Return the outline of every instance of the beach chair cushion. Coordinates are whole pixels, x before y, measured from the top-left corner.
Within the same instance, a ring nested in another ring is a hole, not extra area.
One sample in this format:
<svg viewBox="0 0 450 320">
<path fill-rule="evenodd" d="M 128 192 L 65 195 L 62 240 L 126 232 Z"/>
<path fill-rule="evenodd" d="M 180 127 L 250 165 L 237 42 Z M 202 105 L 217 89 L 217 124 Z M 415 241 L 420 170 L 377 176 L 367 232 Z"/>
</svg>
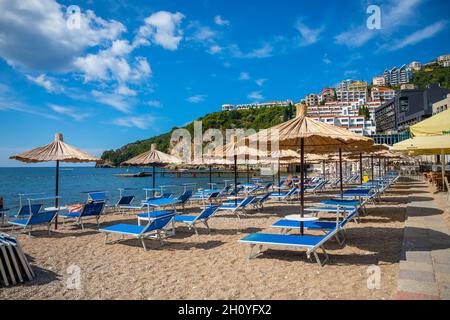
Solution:
<svg viewBox="0 0 450 320">
<path fill-rule="evenodd" d="M 326 221 L 305 221 L 303 225 L 305 229 L 324 230 L 332 230 L 336 228 L 336 222 Z M 272 224 L 272 227 L 290 229 L 300 229 L 300 222 L 291 220 L 282 219 Z"/>
<path fill-rule="evenodd" d="M 326 235 L 322 236 L 311 236 L 289 235 L 273 234 L 259 233 L 255 233 L 247 236 L 239 240 L 239 242 L 254 244 L 266 244 L 270 245 L 291 246 L 301 247 L 312 248 L 318 244 L 324 239 L 325 239 Z"/>
<path fill-rule="evenodd" d="M 142 231 L 147 227 L 145 226 L 141 226 L 129 224 L 118 224 L 99 230 L 102 231 L 112 233 L 117 233 L 129 235 L 138 235 L 142 233 Z"/>
<path fill-rule="evenodd" d="M 156 211 L 152 211 L 144 213 L 139 214 L 136 216 L 142 220 L 147 219 L 154 219 L 168 215 L 174 215 L 175 213 L 175 211 L 163 210 L 154 210 Z"/>
<path fill-rule="evenodd" d="M 197 219 L 197 216 L 193 216 L 183 215 L 181 216 L 176 216 L 174 219 L 175 222 L 178 222 L 191 223 Z"/>
</svg>

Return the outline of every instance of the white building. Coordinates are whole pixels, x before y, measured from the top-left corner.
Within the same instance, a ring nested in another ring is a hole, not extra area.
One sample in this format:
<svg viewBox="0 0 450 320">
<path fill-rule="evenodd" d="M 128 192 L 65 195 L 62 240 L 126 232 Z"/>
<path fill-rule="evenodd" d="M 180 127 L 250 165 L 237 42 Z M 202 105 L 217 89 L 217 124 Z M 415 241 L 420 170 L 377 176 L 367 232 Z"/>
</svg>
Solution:
<svg viewBox="0 0 450 320">
<path fill-rule="evenodd" d="M 342 116 L 332 115 L 322 115 L 324 116 L 311 117 L 314 119 L 321 122 L 333 125 L 347 129 L 352 132 L 366 136 L 370 136 L 375 134 L 376 130 L 373 120 L 366 120 L 364 116 L 348 116 L 340 115 Z"/>
<path fill-rule="evenodd" d="M 439 65 L 446 67 L 450 66 L 450 54 L 446 54 L 448 55 L 443 55 L 438 57 L 437 60 L 436 60 Z"/>
<path fill-rule="evenodd" d="M 222 111 L 240 110 L 251 109 L 256 109 L 272 107 L 287 107 L 294 104 L 291 100 L 286 100 L 284 101 L 274 101 L 262 103 L 238 104 L 240 105 L 238 105 L 226 104 L 222 105 Z"/>
<path fill-rule="evenodd" d="M 414 71 L 420 71 L 422 68 L 422 64 L 420 62 L 414 61 L 412 62 L 408 65 L 410 69 L 411 68 Z"/>
<path fill-rule="evenodd" d="M 336 93 L 338 102 L 339 101 L 354 101 L 362 99 L 367 100 L 367 91 L 365 90 L 361 91 L 357 90 L 338 90 Z"/>
<path fill-rule="evenodd" d="M 374 77 L 373 77 L 372 81 L 372 85 L 377 86 L 384 86 L 385 84 L 385 80 L 384 76 L 376 76 Z"/>
<path fill-rule="evenodd" d="M 449 108 L 450 108 L 450 94 L 448 94 L 446 98 L 437 102 L 433 104 L 432 105 L 432 111 L 433 115 L 437 114 L 446 110 Z"/>
<path fill-rule="evenodd" d="M 372 87 L 371 92 L 371 96 L 372 100 L 380 100 L 385 101 L 393 99 L 395 97 L 396 91 L 392 89 L 384 87 L 378 86 L 374 87 Z"/>
</svg>

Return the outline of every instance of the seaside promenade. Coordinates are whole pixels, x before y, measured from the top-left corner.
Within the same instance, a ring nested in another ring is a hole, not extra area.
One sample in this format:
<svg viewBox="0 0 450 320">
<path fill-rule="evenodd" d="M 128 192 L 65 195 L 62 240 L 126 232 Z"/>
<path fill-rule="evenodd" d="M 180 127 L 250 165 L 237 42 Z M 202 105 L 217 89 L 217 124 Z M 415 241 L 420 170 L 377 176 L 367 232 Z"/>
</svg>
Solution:
<svg viewBox="0 0 450 320">
<path fill-rule="evenodd" d="M 429 185 L 424 182 L 418 182 L 411 186 L 411 193 L 408 198 L 404 230 L 398 282 L 397 299 L 433 299 L 450 299 L 450 234 L 448 222 L 444 217 L 443 210 L 446 206 L 446 194 L 434 194 Z"/>
</svg>

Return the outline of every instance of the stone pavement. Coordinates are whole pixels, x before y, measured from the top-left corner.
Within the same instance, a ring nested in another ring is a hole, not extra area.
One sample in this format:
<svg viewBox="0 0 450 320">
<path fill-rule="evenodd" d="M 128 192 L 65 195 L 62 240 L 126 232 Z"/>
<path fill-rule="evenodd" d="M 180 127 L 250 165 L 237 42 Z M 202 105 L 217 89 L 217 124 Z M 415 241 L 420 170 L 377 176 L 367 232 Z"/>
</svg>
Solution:
<svg viewBox="0 0 450 320">
<path fill-rule="evenodd" d="M 433 199 L 433 194 L 429 191 L 428 186 L 424 183 L 423 188 L 417 189 L 422 193 L 412 193 L 409 197 L 406 212 L 406 216 L 404 234 L 398 280 L 397 299 L 450 299 L 450 232 L 442 216 L 444 208 L 438 208 L 436 203 Z"/>
</svg>

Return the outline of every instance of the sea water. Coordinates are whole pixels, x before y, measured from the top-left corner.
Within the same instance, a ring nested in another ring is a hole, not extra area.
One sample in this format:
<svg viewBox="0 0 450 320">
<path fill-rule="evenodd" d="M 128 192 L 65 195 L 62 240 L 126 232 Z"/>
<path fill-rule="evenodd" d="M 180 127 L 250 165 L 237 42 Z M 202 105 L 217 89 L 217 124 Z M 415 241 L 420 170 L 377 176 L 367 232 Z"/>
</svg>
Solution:
<svg viewBox="0 0 450 320">
<path fill-rule="evenodd" d="M 86 202 L 87 196 L 86 191 L 108 191 L 109 204 L 114 204 L 119 198 L 119 188 L 129 188 L 134 189 L 125 191 L 125 195 L 134 195 L 137 201 L 145 198 L 145 192 L 143 188 L 152 188 L 152 177 L 128 178 L 114 176 L 117 174 L 145 172 L 151 172 L 151 168 L 142 169 L 138 168 L 115 168 L 111 169 L 88 167 L 60 167 L 59 194 L 62 198 L 59 203 L 63 205 Z M 13 211 L 19 207 L 19 194 L 32 193 L 43 193 L 40 195 L 24 196 L 23 199 L 55 195 L 55 167 L 18 167 L 16 168 L 0 168 L 0 197 L 4 197 L 4 207 L 9 208 Z M 195 178 L 189 173 L 181 174 L 180 178 L 173 174 L 160 175 L 164 168 L 156 168 L 156 186 L 166 186 L 163 192 L 170 192 L 179 195 L 187 188 L 189 190 L 208 187 L 209 177 L 208 170 L 203 174 L 198 174 Z M 223 181 L 227 179 L 233 179 L 233 173 L 221 174 L 219 178 L 216 173 L 212 175 L 212 182 L 222 182 L 216 186 L 223 189 Z M 54 200 L 45 200 L 44 206 L 54 206 Z M 246 175 L 241 173 L 239 181 L 246 182 Z M 195 184 L 186 187 L 182 184 Z"/>
</svg>

